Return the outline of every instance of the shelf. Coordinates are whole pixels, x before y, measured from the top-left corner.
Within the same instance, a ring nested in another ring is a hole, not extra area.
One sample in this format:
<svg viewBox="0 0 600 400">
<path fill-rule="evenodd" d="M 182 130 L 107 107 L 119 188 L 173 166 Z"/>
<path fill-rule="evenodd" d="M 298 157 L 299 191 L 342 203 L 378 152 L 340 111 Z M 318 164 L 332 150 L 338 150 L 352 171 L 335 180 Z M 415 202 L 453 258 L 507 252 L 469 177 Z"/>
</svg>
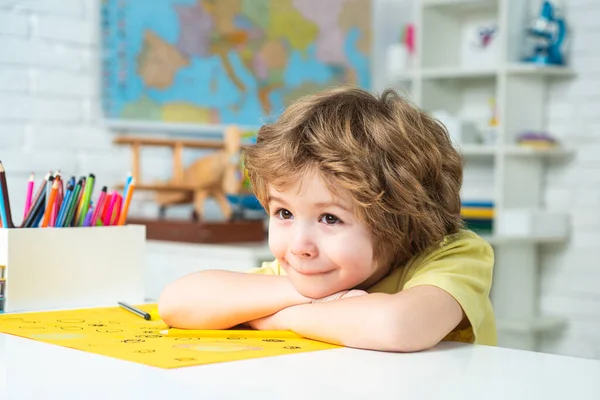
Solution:
<svg viewBox="0 0 600 400">
<path fill-rule="evenodd" d="M 497 68 L 475 69 L 460 67 L 442 67 L 440 68 L 425 68 L 421 70 L 421 76 L 425 79 L 480 79 L 484 78 L 491 79 L 495 78 L 497 74 Z"/>
<path fill-rule="evenodd" d="M 427 79 L 468 79 L 495 78 L 497 74 L 501 72 L 502 68 L 482 68 L 476 69 L 458 66 L 453 67 L 445 67 L 425 68 L 420 71 L 422 78 Z M 503 68 L 508 75 L 515 76 L 521 76 L 525 75 L 530 76 L 555 77 L 561 77 L 568 78 L 576 75 L 573 69 L 568 67 L 554 66 L 546 66 L 524 63 L 515 63 L 507 65 Z M 391 79 L 396 80 L 412 80 L 417 71 L 407 71 L 392 75 Z"/>
<path fill-rule="evenodd" d="M 494 156 L 497 152 L 496 146 L 476 145 L 460 145 L 459 150 L 462 155 L 466 157 L 490 157 Z"/>
<path fill-rule="evenodd" d="M 459 15 L 468 12 L 473 13 L 494 11 L 498 9 L 498 0 L 421 0 L 422 6 L 427 9 L 437 9 L 446 12 Z"/>
<path fill-rule="evenodd" d="M 502 235 L 479 235 L 492 246 L 496 245 L 524 244 L 530 244 L 534 245 L 541 244 L 558 244 L 563 242 L 568 239 L 564 235 L 556 236 L 528 236 L 516 235 L 512 236 Z"/>
<path fill-rule="evenodd" d="M 530 63 L 513 63 L 506 66 L 506 70 L 509 75 L 537 75 L 547 77 L 571 77 L 575 76 L 575 71 L 568 67 L 548 65 L 542 65 Z"/>
<path fill-rule="evenodd" d="M 497 329 L 507 332 L 523 334 L 530 334 L 550 332 L 562 329 L 566 326 L 566 321 L 564 318 L 554 317 L 538 317 L 530 320 L 510 319 L 497 318 Z"/>
<path fill-rule="evenodd" d="M 509 146 L 504 148 L 504 153 L 509 156 L 541 157 L 554 159 L 572 156 L 575 152 L 571 149 L 558 148 L 550 149 L 538 149 L 522 146 Z"/>
<path fill-rule="evenodd" d="M 561 158 L 570 156 L 574 154 L 574 151 L 570 149 L 559 148 L 553 149 L 538 149 L 521 146 L 506 146 L 498 147 L 491 145 L 466 144 L 457 146 L 460 152 L 463 156 L 473 157 L 486 156 L 494 156 L 495 154 L 519 157 L 524 157 L 557 158 Z"/>
</svg>

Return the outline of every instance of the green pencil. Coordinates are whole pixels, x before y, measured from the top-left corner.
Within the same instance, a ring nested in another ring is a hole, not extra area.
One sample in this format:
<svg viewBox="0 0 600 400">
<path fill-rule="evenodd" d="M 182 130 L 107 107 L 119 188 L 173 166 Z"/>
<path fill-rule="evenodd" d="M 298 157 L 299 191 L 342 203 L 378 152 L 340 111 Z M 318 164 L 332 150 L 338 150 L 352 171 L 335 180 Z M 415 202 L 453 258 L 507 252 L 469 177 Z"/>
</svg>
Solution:
<svg viewBox="0 0 600 400">
<path fill-rule="evenodd" d="M 77 221 L 76 225 L 82 226 L 89 207 L 91 197 L 94 186 L 95 176 L 91 173 L 86 181 L 85 189 L 82 200 L 82 205 L 79 211 L 79 215 L 77 217 Z"/>
<path fill-rule="evenodd" d="M 63 225 L 63 227 L 67 227 L 71 226 L 71 223 L 75 215 L 76 210 L 77 206 L 77 199 L 78 199 L 82 184 L 82 180 L 80 178 L 73 192 L 72 199 L 69 205 Z"/>
</svg>

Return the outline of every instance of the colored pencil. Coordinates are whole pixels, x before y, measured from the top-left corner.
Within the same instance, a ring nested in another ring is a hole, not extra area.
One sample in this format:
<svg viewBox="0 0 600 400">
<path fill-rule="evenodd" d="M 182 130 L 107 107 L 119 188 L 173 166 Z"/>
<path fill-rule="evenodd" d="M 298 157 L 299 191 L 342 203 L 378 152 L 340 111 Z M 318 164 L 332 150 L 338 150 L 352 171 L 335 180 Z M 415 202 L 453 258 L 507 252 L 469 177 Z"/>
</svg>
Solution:
<svg viewBox="0 0 600 400">
<path fill-rule="evenodd" d="M 123 302 L 118 302 L 118 305 L 124 309 L 147 320 L 151 320 L 151 315 L 148 313 L 142 310 Z"/>
<path fill-rule="evenodd" d="M 59 197 L 58 194 L 58 189 L 57 191 L 57 195 L 56 195 L 51 208 L 50 216 L 50 220 L 48 226 L 50 227 L 54 227 L 56 223 L 57 213 L 58 212 L 57 203 Z"/>
<path fill-rule="evenodd" d="M 101 212 L 99 220 L 101 221 L 104 226 L 104 221 L 106 217 L 109 206 L 110 205 L 112 201 L 113 195 L 112 193 L 107 193 L 107 194 L 104 206 Z"/>
<path fill-rule="evenodd" d="M 59 178 L 59 184 L 57 202 L 57 211 L 59 210 L 62 204 L 62 202 L 64 198 L 64 181 L 61 176 L 61 178 Z"/>
<path fill-rule="evenodd" d="M 82 203 L 80 211 L 77 221 L 77 225 L 82 226 L 86 215 L 89 208 L 90 201 L 94 185 L 95 179 L 95 175 L 89 174 L 88 178 L 86 182 L 85 191 L 82 198 Z"/>
<path fill-rule="evenodd" d="M 90 223 L 94 212 L 93 207 L 90 207 L 84 219 L 84 221 L 82 225 L 83 227 L 87 227 L 91 226 Z"/>
<path fill-rule="evenodd" d="M 72 226 L 72 222 L 74 218 L 77 206 L 78 201 L 82 186 L 82 179 L 79 179 L 74 189 L 64 223 L 63 224 L 64 227 L 68 227 Z"/>
<path fill-rule="evenodd" d="M 38 221 L 39 216 L 43 213 L 45 202 L 46 193 L 43 189 L 42 192 L 35 202 L 30 210 L 26 219 L 21 226 L 27 228 L 34 227 L 36 222 Z"/>
<path fill-rule="evenodd" d="M 126 199 L 129 188 L 130 185 L 133 178 L 131 172 L 128 172 L 126 179 L 125 185 L 123 193 L 123 198 Z M 122 204 L 125 205 L 125 204 L 126 203 Z"/>
<path fill-rule="evenodd" d="M 117 195 L 118 193 L 114 190 L 112 194 L 111 193 L 110 203 L 107 209 L 106 208 L 106 213 L 104 217 L 103 222 L 105 226 L 109 226 L 113 215 L 114 204 L 116 203 Z"/>
<path fill-rule="evenodd" d="M 4 197 L 4 192 L 1 186 L 0 187 L 0 220 L 2 224 L 3 227 L 10 227 L 8 221 L 5 204 Z"/>
<path fill-rule="evenodd" d="M 129 185 L 121 214 L 117 225 L 121 226 L 125 224 L 127 217 L 129 208 L 131 201 L 135 188 L 135 179 L 131 179 L 130 185 Z"/>
<path fill-rule="evenodd" d="M 31 208 L 33 192 L 34 187 L 35 183 L 35 177 L 33 172 L 32 172 L 29 178 L 27 186 L 26 199 L 24 209 L 23 221 L 26 218 L 30 208 Z"/>
<path fill-rule="evenodd" d="M 55 202 L 58 191 L 58 187 L 59 185 L 58 180 L 54 180 L 51 190 L 49 198 L 46 203 L 47 204 L 45 210 L 41 225 L 42 228 L 48 227 L 53 211 L 56 206 Z"/>
<path fill-rule="evenodd" d="M 75 213 L 72 222 L 70 226 L 75 226 L 77 223 L 77 217 L 80 213 L 80 212 L 82 205 L 83 193 L 85 192 L 86 180 L 87 178 L 83 175 L 80 179 L 82 183 L 80 191 L 78 195 L 77 202 L 75 206 Z"/>
<path fill-rule="evenodd" d="M 110 225 L 117 225 L 121 212 L 121 209 L 123 201 L 121 194 L 117 193 L 117 199 L 116 199 L 111 218 Z"/>
<path fill-rule="evenodd" d="M 103 186 L 101 190 L 101 192 L 93 214 L 90 223 L 91 226 L 95 226 L 104 209 L 106 203 L 107 193 L 107 187 Z"/>
<path fill-rule="evenodd" d="M 31 227 L 36 228 L 36 227 L 40 227 L 42 219 L 43 219 L 44 211 L 44 209 L 43 204 L 42 204 L 35 217 Z"/>
<path fill-rule="evenodd" d="M 4 227 L 13 228 L 15 227 L 12 220 L 12 215 L 9 196 L 8 190 L 5 170 L 1 161 L 0 163 L 0 185 L 2 188 L 2 194 L 4 203 L 4 207 L 8 224 L 9 225 L 3 224 Z"/>
<path fill-rule="evenodd" d="M 31 212 L 33 207 L 37 202 L 42 193 L 45 192 L 46 184 L 47 181 L 51 174 L 51 172 L 50 172 L 45 175 L 45 176 L 40 184 L 36 193 L 32 201 L 32 203 L 28 211 L 27 215 L 24 219 L 21 225 L 21 227 L 25 227 L 25 221 L 29 216 Z"/>
<path fill-rule="evenodd" d="M 64 222 L 66 215 L 67 210 L 69 206 L 73 192 L 74 187 L 75 186 L 68 182 L 66 192 L 59 211 L 55 225 L 57 227 L 63 227 Z"/>
<path fill-rule="evenodd" d="M 53 174 L 48 177 L 48 181 L 47 179 L 45 187 L 46 195 L 46 202 L 49 200 L 50 194 L 54 180 L 56 179 Z M 45 206 L 46 208 L 47 204 L 45 204 Z"/>
<path fill-rule="evenodd" d="M 64 198 L 64 190 L 63 186 L 64 182 L 60 175 L 57 179 L 58 185 L 58 189 L 55 204 L 53 207 L 52 212 L 50 224 L 50 226 L 55 227 L 58 216 L 58 213 L 62 205 L 62 202 Z"/>
</svg>

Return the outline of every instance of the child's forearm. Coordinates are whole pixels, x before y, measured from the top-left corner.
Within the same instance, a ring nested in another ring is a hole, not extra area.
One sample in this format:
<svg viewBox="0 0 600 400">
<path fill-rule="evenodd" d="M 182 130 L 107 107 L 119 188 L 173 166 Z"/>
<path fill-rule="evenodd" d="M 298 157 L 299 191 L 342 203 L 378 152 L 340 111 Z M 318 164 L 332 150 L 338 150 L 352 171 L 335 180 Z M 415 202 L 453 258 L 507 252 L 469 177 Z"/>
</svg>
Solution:
<svg viewBox="0 0 600 400">
<path fill-rule="evenodd" d="M 350 347 L 365 349 L 387 351 L 418 351 L 435 345 L 443 336 L 434 337 L 426 328 L 429 324 L 422 322 L 408 310 L 404 311 L 402 306 L 398 307 L 398 299 L 393 295 L 376 293 L 364 296 L 323 303 L 301 305 L 282 310 L 279 314 L 280 318 L 275 329 L 288 329 L 309 338 Z"/>
<path fill-rule="evenodd" d="M 217 270 L 210 270 L 188 275 L 174 282 L 165 288 L 158 302 L 159 313 L 164 322 L 170 326 L 191 329 L 226 329 L 251 320 L 275 313 L 286 307 L 307 303 L 312 300 L 299 294 L 287 277 L 281 276 L 250 274 Z"/>
</svg>

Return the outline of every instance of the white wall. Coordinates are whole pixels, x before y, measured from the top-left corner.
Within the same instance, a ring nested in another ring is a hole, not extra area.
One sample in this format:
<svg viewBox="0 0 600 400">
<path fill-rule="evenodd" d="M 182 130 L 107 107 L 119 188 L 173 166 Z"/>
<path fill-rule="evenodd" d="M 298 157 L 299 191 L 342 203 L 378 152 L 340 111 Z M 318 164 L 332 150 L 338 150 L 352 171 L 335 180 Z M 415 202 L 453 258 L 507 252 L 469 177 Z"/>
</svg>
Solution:
<svg viewBox="0 0 600 400">
<path fill-rule="evenodd" d="M 587 357 L 600 358 L 600 2 L 596 0 L 569 0 L 564 2 L 567 6 L 568 21 L 572 31 L 572 65 L 578 74 L 576 79 L 570 82 L 556 83 L 549 92 L 549 109 L 548 128 L 566 145 L 576 149 L 576 156 L 569 164 L 551 167 L 547 176 L 545 201 L 548 208 L 570 213 L 573 225 L 572 237 L 569 244 L 553 249 L 546 249 L 543 254 L 542 273 L 541 309 L 544 313 L 565 316 L 570 321 L 566 331 L 561 334 L 544 338 L 542 347 L 544 351 Z"/>
<path fill-rule="evenodd" d="M 100 185 L 110 185 L 122 179 L 129 167 L 128 152 L 111 145 L 112 134 L 101 128 L 97 74 L 98 44 L 98 0 L 0 0 L 0 158 L 9 172 L 11 198 L 14 204 L 22 207 L 27 177 L 32 170 L 40 177 L 49 169 L 61 168 L 71 174 L 96 173 Z M 575 160 L 568 165 L 551 168 L 547 181 L 546 203 L 549 208 L 570 212 L 574 222 L 572 240 L 567 246 L 545 250 L 543 259 L 541 308 L 544 313 L 563 315 L 569 319 L 569 326 L 563 334 L 543 339 L 543 349 L 550 352 L 600 358 L 600 115 L 600 3 L 596 0 L 569 0 L 569 23 L 574 30 L 573 65 L 580 76 L 572 82 L 555 84 L 550 92 L 549 128 L 567 144 L 578 149 Z M 398 30 L 393 24 L 406 21 L 410 0 L 377 0 L 375 30 L 388 43 L 396 39 Z M 152 165 L 161 177 L 169 169 L 169 157 L 160 152 L 149 153 L 145 165 Z M 376 63 L 375 87 L 379 90 L 383 86 L 381 64 Z M 386 47 L 379 44 L 375 48 L 376 55 L 384 57 Z M 22 210 L 16 209 L 13 214 L 20 216 Z"/>
</svg>

